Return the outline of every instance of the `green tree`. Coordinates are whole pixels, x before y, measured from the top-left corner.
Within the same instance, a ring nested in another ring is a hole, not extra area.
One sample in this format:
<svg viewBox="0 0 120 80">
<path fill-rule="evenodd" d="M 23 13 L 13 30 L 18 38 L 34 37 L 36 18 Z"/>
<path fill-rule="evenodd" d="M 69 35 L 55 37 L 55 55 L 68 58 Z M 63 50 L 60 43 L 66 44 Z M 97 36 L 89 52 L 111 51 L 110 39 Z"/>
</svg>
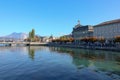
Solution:
<svg viewBox="0 0 120 80">
<path fill-rule="evenodd" d="M 35 37 L 35 30 L 33 28 L 32 31 L 29 32 L 29 37 L 30 41 L 34 41 Z"/>
<path fill-rule="evenodd" d="M 32 29 L 31 34 L 32 39 L 34 39 L 35 35 L 35 31 L 36 30 Z"/>
<path fill-rule="evenodd" d="M 26 39 L 29 41 L 31 41 L 32 37 L 31 36 L 31 32 L 29 32 L 29 37 Z"/>
</svg>

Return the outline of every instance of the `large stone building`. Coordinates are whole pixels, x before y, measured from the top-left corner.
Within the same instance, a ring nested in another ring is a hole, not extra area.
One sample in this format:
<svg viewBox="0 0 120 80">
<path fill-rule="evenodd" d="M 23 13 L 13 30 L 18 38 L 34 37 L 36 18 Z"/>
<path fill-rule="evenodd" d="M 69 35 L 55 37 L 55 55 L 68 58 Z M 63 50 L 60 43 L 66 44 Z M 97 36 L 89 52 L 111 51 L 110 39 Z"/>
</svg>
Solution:
<svg viewBox="0 0 120 80">
<path fill-rule="evenodd" d="M 73 28 L 72 35 L 75 40 L 80 40 L 81 38 L 93 36 L 93 27 L 89 25 L 84 26 L 80 25 L 80 22 L 78 20 L 78 24 Z"/>
<path fill-rule="evenodd" d="M 120 19 L 116 19 L 118 20 L 115 20 L 104 22 L 94 26 L 94 29 L 93 36 L 99 37 L 97 38 L 103 37 L 108 40 L 108 39 L 112 39 L 116 36 L 120 36 Z"/>
</svg>

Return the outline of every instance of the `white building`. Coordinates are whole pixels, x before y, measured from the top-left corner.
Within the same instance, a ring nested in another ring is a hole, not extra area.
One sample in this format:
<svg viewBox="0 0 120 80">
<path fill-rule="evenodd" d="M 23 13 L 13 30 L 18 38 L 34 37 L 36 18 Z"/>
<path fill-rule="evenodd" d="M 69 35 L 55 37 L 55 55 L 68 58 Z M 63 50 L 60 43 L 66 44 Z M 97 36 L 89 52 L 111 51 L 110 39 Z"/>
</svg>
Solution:
<svg viewBox="0 0 120 80">
<path fill-rule="evenodd" d="M 117 36 L 120 36 L 120 19 L 116 19 L 118 20 L 113 20 L 105 22 L 99 24 L 94 26 L 94 29 L 93 36 L 95 36 L 99 38 L 102 37 L 106 39 L 112 39 Z"/>
</svg>

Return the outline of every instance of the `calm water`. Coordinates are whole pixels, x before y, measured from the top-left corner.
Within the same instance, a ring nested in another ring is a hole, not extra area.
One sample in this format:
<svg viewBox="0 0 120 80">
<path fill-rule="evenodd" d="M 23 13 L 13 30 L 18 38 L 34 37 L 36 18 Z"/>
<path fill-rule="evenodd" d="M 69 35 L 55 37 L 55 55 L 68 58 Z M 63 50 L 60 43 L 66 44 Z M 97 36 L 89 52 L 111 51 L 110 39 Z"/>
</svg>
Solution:
<svg viewBox="0 0 120 80">
<path fill-rule="evenodd" d="M 78 49 L 66 48 L 48 47 L 0 47 L 0 80 L 120 80 L 120 53 L 118 52 L 101 51 Z"/>
</svg>

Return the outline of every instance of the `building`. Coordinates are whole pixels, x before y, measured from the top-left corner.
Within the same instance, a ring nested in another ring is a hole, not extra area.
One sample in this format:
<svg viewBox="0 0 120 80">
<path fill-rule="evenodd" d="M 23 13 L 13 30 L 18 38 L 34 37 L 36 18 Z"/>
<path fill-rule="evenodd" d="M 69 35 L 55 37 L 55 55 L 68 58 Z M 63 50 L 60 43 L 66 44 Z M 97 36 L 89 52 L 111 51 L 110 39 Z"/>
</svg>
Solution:
<svg viewBox="0 0 120 80">
<path fill-rule="evenodd" d="M 57 37 L 55 37 L 51 35 L 52 36 L 41 36 L 40 39 L 41 42 L 52 42 L 52 40 L 57 39 L 59 38 Z"/>
<path fill-rule="evenodd" d="M 94 29 L 93 36 L 95 36 L 99 38 L 102 37 L 108 40 L 110 39 L 114 39 L 113 38 L 120 35 L 120 19 L 115 19 L 117 20 L 113 20 L 105 22 L 99 24 L 94 26 Z"/>
<path fill-rule="evenodd" d="M 80 24 L 80 21 L 78 21 L 78 24 L 73 28 L 72 35 L 75 40 L 79 40 L 85 37 L 89 37 L 93 36 L 93 27 L 89 25 L 84 26 Z"/>
<path fill-rule="evenodd" d="M 70 34 L 61 36 L 60 37 L 70 38 L 73 38 L 72 35 L 73 34 Z"/>
</svg>

